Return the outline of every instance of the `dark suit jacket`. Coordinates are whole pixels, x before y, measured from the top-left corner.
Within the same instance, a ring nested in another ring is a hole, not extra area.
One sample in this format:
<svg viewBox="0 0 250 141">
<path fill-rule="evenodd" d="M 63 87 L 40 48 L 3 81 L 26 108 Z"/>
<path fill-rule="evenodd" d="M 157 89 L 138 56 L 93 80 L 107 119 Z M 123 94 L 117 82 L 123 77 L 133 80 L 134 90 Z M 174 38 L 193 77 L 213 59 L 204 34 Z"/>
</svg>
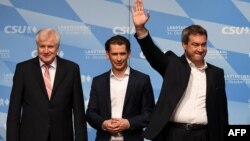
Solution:
<svg viewBox="0 0 250 141">
<path fill-rule="evenodd" d="M 123 111 L 122 118 L 127 118 L 130 124 L 130 129 L 123 131 L 124 141 L 143 141 L 142 132 L 143 132 L 143 128 L 147 126 L 149 119 L 149 117 L 155 104 L 154 101 L 154 97 L 152 88 L 149 76 L 137 71 L 130 68 L 130 72 L 127 89 L 125 98 Z M 96 139 L 98 141 L 109 141 L 110 137 L 111 137 L 109 132 L 103 130 L 102 127 L 104 120 L 111 119 L 111 110 L 110 85 L 110 70 L 94 78 L 92 84 L 89 103 L 86 114 L 87 120 L 89 124 L 97 130 L 97 134 Z"/>
<path fill-rule="evenodd" d="M 54 83 L 51 100 L 49 101 L 46 90 L 38 57 L 18 64 L 17 65 L 13 80 L 13 85 L 10 100 L 10 104 L 7 119 L 7 141 L 46 141 L 49 134 L 52 141 L 73 141 L 74 136 L 76 141 L 87 141 L 87 131 L 84 110 L 83 94 L 80 76 L 79 66 L 72 62 L 57 57 L 57 65 Z M 75 135 L 72 127 L 75 126 Z M 74 126 L 73 124 L 73 118 L 72 114 L 74 114 Z"/>
<path fill-rule="evenodd" d="M 165 140 L 161 138 L 161 132 L 164 128 L 177 105 L 179 101 L 187 87 L 191 70 L 184 55 L 181 57 L 176 56 L 173 52 L 169 51 L 164 54 L 153 42 L 149 34 L 148 36 L 143 39 L 139 39 L 135 36 L 146 58 L 150 64 L 154 69 L 160 73 L 163 78 L 163 82 L 159 98 L 155 108 L 152 115 L 152 118 L 144 134 L 145 138 L 152 139 L 156 139 L 160 141 Z M 226 96 L 225 87 L 224 72 L 223 70 L 208 63 L 208 67 L 205 71 L 207 80 L 206 103 L 206 108 L 208 121 L 209 141 L 223 141 L 225 127 L 228 123 L 227 99 Z"/>
</svg>

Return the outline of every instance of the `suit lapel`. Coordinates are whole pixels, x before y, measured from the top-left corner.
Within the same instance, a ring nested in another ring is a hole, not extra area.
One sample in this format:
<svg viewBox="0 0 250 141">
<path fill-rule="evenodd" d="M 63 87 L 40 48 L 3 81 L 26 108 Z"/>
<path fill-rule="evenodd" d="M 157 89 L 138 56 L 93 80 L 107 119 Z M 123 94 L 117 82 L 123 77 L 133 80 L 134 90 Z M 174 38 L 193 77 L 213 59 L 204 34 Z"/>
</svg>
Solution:
<svg viewBox="0 0 250 141">
<path fill-rule="evenodd" d="M 109 114 L 108 117 L 111 117 L 111 97 L 110 92 L 111 94 L 110 87 L 110 73 L 112 72 L 108 71 L 105 76 L 104 79 L 105 79 L 104 82 L 108 82 L 103 84 L 104 85 L 103 90 L 104 97 L 102 98 L 104 98 L 104 102 L 107 104 L 104 104 L 108 106 L 106 107 L 107 109 L 107 113 Z"/>
<path fill-rule="evenodd" d="M 211 86 L 212 88 L 212 83 L 215 82 L 211 79 L 213 78 L 212 75 L 211 66 L 210 68 L 208 63 L 208 66 L 206 70 L 205 69 L 206 75 L 206 81 L 207 85 L 206 88 L 206 98 L 208 101 L 209 95 L 210 92 L 211 94 L 210 90 L 212 90 Z"/>
<path fill-rule="evenodd" d="M 131 67 L 130 69 L 129 80 L 128 81 L 126 93 L 124 102 L 124 106 L 122 107 L 126 107 L 126 105 L 130 96 L 131 96 L 132 92 L 131 92 L 134 88 L 135 90 L 135 86 L 134 82 L 136 82 L 136 78 L 134 74 L 134 71 Z M 123 110 L 124 112 L 124 109 Z"/>
<path fill-rule="evenodd" d="M 60 84 L 63 80 L 64 76 L 66 75 L 65 72 L 66 71 L 64 67 L 65 67 L 61 58 L 57 57 L 57 66 L 55 75 L 53 88 L 52 91 L 51 100 L 52 100 L 56 93 L 56 91 Z"/>
</svg>

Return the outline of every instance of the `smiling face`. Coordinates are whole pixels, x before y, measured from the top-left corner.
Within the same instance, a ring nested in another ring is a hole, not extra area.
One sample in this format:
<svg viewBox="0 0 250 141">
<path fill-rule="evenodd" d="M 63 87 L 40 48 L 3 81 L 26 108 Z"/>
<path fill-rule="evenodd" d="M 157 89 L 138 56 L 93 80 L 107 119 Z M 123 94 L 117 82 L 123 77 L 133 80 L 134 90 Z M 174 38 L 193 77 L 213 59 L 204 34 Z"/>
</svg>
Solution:
<svg viewBox="0 0 250 141">
<path fill-rule="evenodd" d="M 199 68 L 204 66 L 205 62 L 205 60 L 204 59 L 207 52 L 207 39 L 208 37 L 206 29 L 205 30 L 202 26 L 193 24 L 183 29 L 182 34 L 182 45 L 184 49 L 186 57 L 195 64 L 195 66 Z"/>
<path fill-rule="evenodd" d="M 128 65 L 127 66 L 127 62 L 130 56 L 130 52 L 127 51 L 126 46 L 125 44 L 117 45 L 119 44 L 111 44 L 110 46 L 110 50 L 106 52 L 106 57 L 110 60 L 112 67 L 112 71 L 116 74 L 123 74 L 125 72 Z"/>
<path fill-rule="evenodd" d="M 56 57 L 59 47 L 59 36 L 55 31 L 51 30 L 50 30 L 44 29 L 46 30 L 41 30 L 37 35 L 36 39 L 37 43 L 37 47 L 38 55 L 42 62 L 46 64 L 51 64 Z"/>
<path fill-rule="evenodd" d="M 189 36 L 189 40 L 187 44 L 183 43 L 182 44 L 185 51 L 186 56 L 195 64 L 195 66 L 199 68 L 200 67 L 204 66 L 204 59 L 207 52 L 207 39 L 206 35 L 202 35 L 198 34 L 196 35 L 191 35 Z"/>
<path fill-rule="evenodd" d="M 130 43 L 128 39 L 120 35 L 116 35 L 108 39 L 105 43 L 106 56 L 110 61 L 112 66 L 112 70 L 115 75 L 118 76 L 122 77 L 124 74 L 126 70 L 128 65 L 127 62 L 130 57 L 131 50 L 130 49 Z"/>
</svg>

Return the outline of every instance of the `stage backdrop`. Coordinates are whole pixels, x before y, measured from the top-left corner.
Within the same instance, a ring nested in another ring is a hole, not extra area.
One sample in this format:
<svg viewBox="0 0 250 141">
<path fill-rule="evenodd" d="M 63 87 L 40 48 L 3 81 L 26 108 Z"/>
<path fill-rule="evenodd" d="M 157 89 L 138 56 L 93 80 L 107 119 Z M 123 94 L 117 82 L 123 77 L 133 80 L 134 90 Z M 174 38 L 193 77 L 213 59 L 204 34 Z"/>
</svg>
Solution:
<svg viewBox="0 0 250 141">
<path fill-rule="evenodd" d="M 150 67 L 148 63 L 145 59 L 134 37 L 134 29 L 129 8 L 130 4 L 133 4 L 133 0 L 1 0 L 0 3 L 0 141 L 5 141 L 6 127 L 6 120 L 13 75 L 17 63 L 37 56 L 35 40 L 35 34 L 40 28 L 47 27 L 51 27 L 57 29 L 62 35 L 60 51 L 58 56 L 74 61 L 80 65 L 82 82 L 84 91 L 85 104 L 87 105 L 89 99 L 89 95 L 92 78 L 97 75 L 106 71 L 110 68 L 109 62 L 105 57 L 104 43 L 110 37 L 116 34 L 124 35 L 132 42 L 132 55 L 129 62 L 132 67 L 150 75 L 155 94 L 156 102 L 159 95 L 162 79 L 158 73 Z M 250 124 L 250 36 L 250 4 L 249 0 L 144 0 L 146 10 L 149 11 L 151 16 L 147 26 L 155 42 L 163 51 L 172 50 L 179 55 L 183 55 L 183 50 L 181 46 L 180 39 L 182 29 L 191 24 L 199 24 L 205 27 L 208 32 L 208 51 L 206 59 L 207 61 L 224 69 L 225 73 L 226 87 L 228 102 L 229 118 L 230 124 Z M 94 140 L 96 131 L 92 127 L 88 126 L 89 140 Z"/>
</svg>

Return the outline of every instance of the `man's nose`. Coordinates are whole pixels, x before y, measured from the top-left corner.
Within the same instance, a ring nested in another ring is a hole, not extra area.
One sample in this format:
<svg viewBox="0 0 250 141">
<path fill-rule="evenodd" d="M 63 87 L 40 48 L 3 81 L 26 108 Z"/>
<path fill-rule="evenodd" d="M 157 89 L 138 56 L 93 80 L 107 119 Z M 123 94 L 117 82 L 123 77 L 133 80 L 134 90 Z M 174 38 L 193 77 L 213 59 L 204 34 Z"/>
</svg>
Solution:
<svg viewBox="0 0 250 141">
<path fill-rule="evenodd" d="M 48 47 L 45 47 L 45 53 L 48 53 L 49 51 Z"/>
<path fill-rule="evenodd" d="M 204 52 L 204 47 L 201 45 L 198 46 L 198 51 L 202 52 L 203 50 Z"/>
<path fill-rule="evenodd" d="M 121 56 L 122 55 L 118 54 L 117 59 L 120 60 L 121 60 Z"/>
</svg>

